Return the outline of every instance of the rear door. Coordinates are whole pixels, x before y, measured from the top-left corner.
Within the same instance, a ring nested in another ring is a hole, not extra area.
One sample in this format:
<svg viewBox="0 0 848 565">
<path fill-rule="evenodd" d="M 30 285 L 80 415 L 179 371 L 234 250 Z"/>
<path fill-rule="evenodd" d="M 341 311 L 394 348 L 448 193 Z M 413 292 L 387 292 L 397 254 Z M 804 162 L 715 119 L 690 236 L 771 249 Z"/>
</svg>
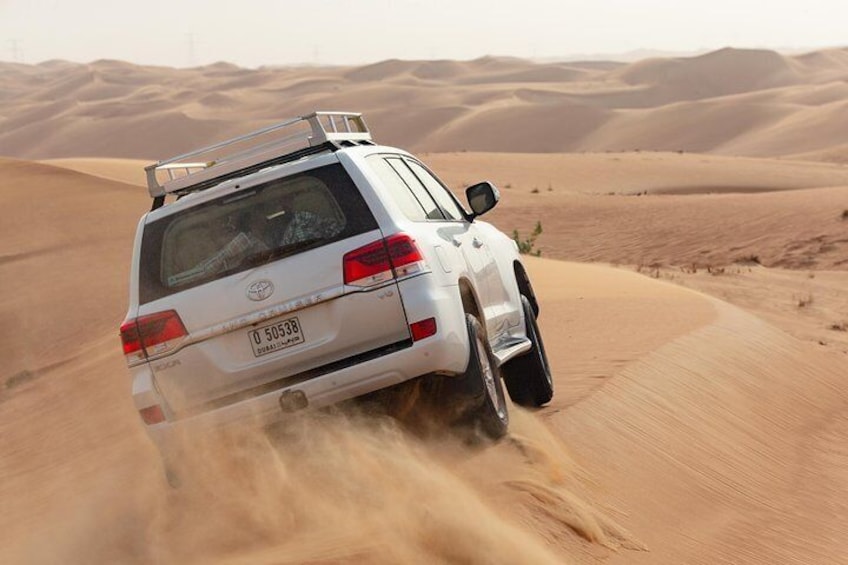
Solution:
<svg viewBox="0 0 848 565">
<path fill-rule="evenodd" d="M 402 346 L 410 337 L 398 291 L 390 292 L 396 286 L 391 278 L 367 291 L 346 284 L 343 263 L 346 255 L 383 238 L 373 216 L 341 164 L 335 163 L 245 188 L 163 218 L 146 227 L 142 244 L 141 299 L 140 316 L 175 309 L 189 334 L 175 351 L 150 361 L 156 383 L 175 415 L 184 415 L 231 403 L 338 368 L 350 359 Z"/>
</svg>

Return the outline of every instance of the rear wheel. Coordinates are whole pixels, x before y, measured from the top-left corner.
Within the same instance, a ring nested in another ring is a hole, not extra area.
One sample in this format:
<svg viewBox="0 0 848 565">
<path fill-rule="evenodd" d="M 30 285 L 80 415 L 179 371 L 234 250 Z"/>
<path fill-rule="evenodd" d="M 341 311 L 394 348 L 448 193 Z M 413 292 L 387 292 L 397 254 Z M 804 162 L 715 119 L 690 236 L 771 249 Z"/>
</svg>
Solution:
<svg viewBox="0 0 848 565">
<path fill-rule="evenodd" d="M 466 314 L 470 353 L 468 366 L 465 375 L 469 394 L 473 403 L 468 418 L 473 426 L 492 439 L 499 439 L 508 432 L 509 417 L 499 369 L 486 339 L 484 331 L 478 319 L 470 314 Z"/>
<path fill-rule="evenodd" d="M 526 327 L 526 333 L 532 344 L 531 350 L 523 355 L 507 362 L 501 369 L 503 373 L 503 378 L 511 399 L 517 404 L 528 407 L 539 407 L 550 401 L 553 396 L 553 380 L 540 331 L 530 301 L 525 297 L 521 297 Z"/>
</svg>

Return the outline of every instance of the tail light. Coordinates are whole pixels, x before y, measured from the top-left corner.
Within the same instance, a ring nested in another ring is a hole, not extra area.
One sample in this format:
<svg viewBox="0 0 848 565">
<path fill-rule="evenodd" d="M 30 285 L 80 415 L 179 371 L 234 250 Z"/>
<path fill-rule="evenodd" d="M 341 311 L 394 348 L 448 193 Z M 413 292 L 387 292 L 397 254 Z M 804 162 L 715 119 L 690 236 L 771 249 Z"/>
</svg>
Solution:
<svg viewBox="0 0 848 565">
<path fill-rule="evenodd" d="M 344 281 L 346 285 L 365 287 L 372 286 L 394 278 L 412 274 L 423 269 L 424 259 L 414 241 L 408 234 L 396 234 L 389 237 L 359 248 L 346 254 L 343 259 Z"/>
<path fill-rule="evenodd" d="M 160 405 L 154 405 L 139 410 L 139 413 L 143 421 L 146 425 L 153 425 L 165 421 L 165 415 Z"/>
<path fill-rule="evenodd" d="M 188 335 L 184 325 L 176 311 L 168 310 L 125 321 L 121 326 L 120 330 L 124 353 L 128 363 L 132 364 L 172 350 L 184 337 Z"/>
<path fill-rule="evenodd" d="M 437 331 L 436 318 L 429 318 L 409 325 L 410 331 L 413 341 L 417 341 L 434 335 Z"/>
</svg>

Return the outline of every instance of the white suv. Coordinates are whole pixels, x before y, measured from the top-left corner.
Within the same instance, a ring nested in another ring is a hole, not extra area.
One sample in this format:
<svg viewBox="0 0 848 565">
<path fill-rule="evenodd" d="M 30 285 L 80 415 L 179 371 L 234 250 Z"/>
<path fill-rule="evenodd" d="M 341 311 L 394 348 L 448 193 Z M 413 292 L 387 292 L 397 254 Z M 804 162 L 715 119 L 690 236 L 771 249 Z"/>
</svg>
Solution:
<svg viewBox="0 0 848 565">
<path fill-rule="evenodd" d="M 360 114 L 322 111 L 147 167 L 153 209 L 140 219 L 133 253 L 128 314 L 120 332 L 132 379 L 132 395 L 146 428 L 167 462 L 177 457 L 176 432 L 252 418 L 271 424 L 293 411 L 329 405 L 416 379 L 438 383 L 436 404 L 463 400 L 461 417 L 495 439 L 506 432 L 509 418 L 500 380 L 502 376 L 513 402 L 538 407 L 553 398 L 552 379 L 536 320 L 538 304 L 514 242 L 491 225 L 476 219 L 498 203 L 498 191 L 487 181 L 467 188 L 469 213 L 427 167 L 406 151 L 374 144 Z M 168 194 L 179 198 L 166 204 Z"/>
</svg>

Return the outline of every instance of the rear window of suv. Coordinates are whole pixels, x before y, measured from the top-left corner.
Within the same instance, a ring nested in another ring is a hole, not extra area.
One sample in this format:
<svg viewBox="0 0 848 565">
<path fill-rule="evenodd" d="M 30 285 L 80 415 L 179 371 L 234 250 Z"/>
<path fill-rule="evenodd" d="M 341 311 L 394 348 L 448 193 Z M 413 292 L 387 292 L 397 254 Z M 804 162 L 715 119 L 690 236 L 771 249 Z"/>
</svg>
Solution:
<svg viewBox="0 0 848 565">
<path fill-rule="evenodd" d="M 190 208 L 152 222 L 145 227 L 141 251 L 139 300 L 144 303 L 285 257 L 378 228 L 376 222 L 356 187 L 341 165 L 334 164 L 248 188 Z"/>
</svg>

